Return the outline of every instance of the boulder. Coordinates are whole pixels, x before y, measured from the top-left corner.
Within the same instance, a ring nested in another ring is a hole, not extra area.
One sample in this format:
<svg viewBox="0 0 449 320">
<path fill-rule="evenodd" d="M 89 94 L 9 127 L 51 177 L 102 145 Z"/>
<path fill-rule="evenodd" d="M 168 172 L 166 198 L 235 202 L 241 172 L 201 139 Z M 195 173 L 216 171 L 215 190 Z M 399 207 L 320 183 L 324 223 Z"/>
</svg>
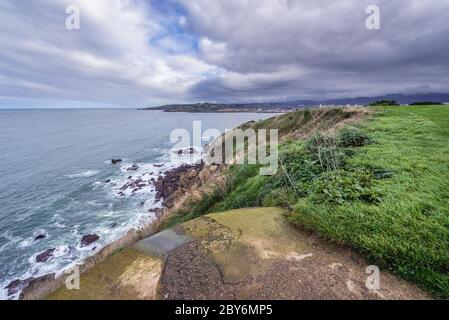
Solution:
<svg viewBox="0 0 449 320">
<path fill-rule="evenodd" d="M 8 296 L 11 296 L 17 293 L 29 284 L 34 278 L 31 277 L 24 280 L 22 280 L 18 279 L 11 282 L 3 289 L 8 289 Z"/>
<path fill-rule="evenodd" d="M 80 246 L 83 247 L 89 246 L 90 244 L 96 241 L 100 238 L 98 235 L 94 234 L 90 235 L 84 235 L 80 243 Z"/>
<path fill-rule="evenodd" d="M 112 159 L 111 162 L 114 166 L 115 165 L 123 161 L 122 159 Z"/>
<path fill-rule="evenodd" d="M 174 153 L 178 153 L 176 154 L 181 155 L 183 154 L 186 155 L 190 155 L 198 153 L 197 152 L 197 150 L 195 148 L 191 147 L 190 148 L 175 150 L 174 149 Z"/>
<path fill-rule="evenodd" d="M 109 226 L 111 229 L 117 227 L 117 223 L 115 222 L 111 223 Z"/>
<path fill-rule="evenodd" d="M 40 263 L 46 262 L 53 257 L 53 254 L 55 250 L 56 249 L 52 248 L 45 251 L 36 256 L 36 261 Z"/>
<path fill-rule="evenodd" d="M 45 234 L 41 234 L 37 235 L 34 239 L 34 241 L 38 241 L 43 239 L 47 237 L 46 236 Z"/>
<path fill-rule="evenodd" d="M 127 171 L 136 171 L 140 168 L 139 167 L 137 164 L 133 164 L 131 167 L 127 168 Z"/>
</svg>

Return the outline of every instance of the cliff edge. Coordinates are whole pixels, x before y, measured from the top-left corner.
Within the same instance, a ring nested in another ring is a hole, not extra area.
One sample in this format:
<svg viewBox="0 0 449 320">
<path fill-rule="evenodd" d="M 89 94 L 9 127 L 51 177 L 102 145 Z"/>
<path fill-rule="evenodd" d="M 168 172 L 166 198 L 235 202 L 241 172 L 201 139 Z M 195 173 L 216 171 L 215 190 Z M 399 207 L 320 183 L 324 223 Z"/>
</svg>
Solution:
<svg viewBox="0 0 449 320">
<path fill-rule="evenodd" d="M 235 210 L 212 214 L 195 219 L 147 238 L 114 254 L 82 275 L 79 290 L 72 290 L 62 287 L 46 298 L 51 299 L 429 299 L 428 295 L 405 281 L 397 278 L 386 271 L 380 271 L 380 290 L 369 290 L 364 283 L 369 275 L 365 273 L 367 265 L 361 257 L 349 249 L 324 242 L 314 235 L 294 228 L 283 218 L 284 210 L 279 208 L 254 208 Z"/>
</svg>

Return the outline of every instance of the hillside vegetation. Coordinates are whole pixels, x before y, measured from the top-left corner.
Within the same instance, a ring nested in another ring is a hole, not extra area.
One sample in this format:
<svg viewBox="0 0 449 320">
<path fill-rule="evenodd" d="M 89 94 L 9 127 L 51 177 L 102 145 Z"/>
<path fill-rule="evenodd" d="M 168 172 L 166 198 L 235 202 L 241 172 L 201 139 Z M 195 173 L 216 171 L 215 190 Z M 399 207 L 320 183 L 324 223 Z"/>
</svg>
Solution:
<svg viewBox="0 0 449 320">
<path fill-rule="evenodd" d="M 357 123 L 350 123 L 361 114 L 339 109 L 297 111 L 263 121 L 244 125 L 256 128 L 279 128 L 282 142 L 280 146 L 280 166 L 276 176 L 266 177 L 258 175 L 258 167 L 253 165 L 232 166 L 226 171 L 227 181 L 226 187 L 217 189 L 170 219 L 168 226 L 211 212 L 255 206 L 281 206 L 289 209 L 286 219 L 293 225 L 318 232 L 322 236 L 335 242 L 351 246 L 363 253 L 373 263 L 389 269 L 407 279 L 419 284 L 440 298 L 449 298 L 449 125 L 449 108 L 444 106 L 411 106 L 407 107 L 376 107 L 373 113 Z"/>
</svg>

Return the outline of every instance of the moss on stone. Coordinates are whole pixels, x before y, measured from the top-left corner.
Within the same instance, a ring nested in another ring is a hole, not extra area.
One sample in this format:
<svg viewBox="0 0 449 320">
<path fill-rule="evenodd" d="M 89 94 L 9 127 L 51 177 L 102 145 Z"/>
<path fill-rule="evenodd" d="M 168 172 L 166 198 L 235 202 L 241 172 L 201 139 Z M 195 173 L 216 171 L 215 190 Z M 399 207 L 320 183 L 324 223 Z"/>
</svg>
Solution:
<svg viewBox="0 0 449 320">
<path fill-rule="evenodd" d="M 163 263 L 160 259 L 143 254 L 133 249 L 129 248 L 120 251 L 85 273 L 80 277 L 80 290 L 69 290 L 64 286 L 46 298 L 50 300 L 117 300 L 156 299 L 157 287 L 162 270 Z"/>
</svg>

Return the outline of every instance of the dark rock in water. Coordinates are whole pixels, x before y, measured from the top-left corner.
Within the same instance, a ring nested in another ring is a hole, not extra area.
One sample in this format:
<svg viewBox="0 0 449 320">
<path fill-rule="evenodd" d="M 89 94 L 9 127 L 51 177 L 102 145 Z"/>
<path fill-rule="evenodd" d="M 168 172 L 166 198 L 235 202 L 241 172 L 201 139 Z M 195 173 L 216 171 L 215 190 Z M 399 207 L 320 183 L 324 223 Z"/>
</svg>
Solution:
<svg viewBox="0 0 449 320">
<path fill-rule="evenodd" d="M 175 150 L 174 153 L 177 153 L 179 155 L 186 154 L 184 155 L 189 155 L 196 154 L 197 152 L 197 150 L 195 148 L 191 147 L 190 148 Z"/>
<path fill-rule="evenodd" d="M 127 183 L 121 187 L 120 190 L 126 190 L 130 185 L 130 183 Z"/>
<path fill-rule="evenodd" d="M 129 181 L 131 178 L 132 180 L 132 176 L 128 176 Z"/>
<path fill-rule="evenodd" d="M 145 204 L 145 201 L 143 201 L 139 204 L 142 206 L 146 205 Z"/>
<path fill-rule="evenodd" d="M 112 181 L 109 179 L 104 182 L 106 183 L 110 183 Z"/>
<path fill-rule="evenodd" d="M 141 178 L 137 178 L 139 179 L 129 181 L 124 184 L 120 189 L 120 190 L 124 191 L 128 189 L 132 189 L 132 193 L 134 193 L 140 190 L 144 187 L 148 186 L 147 182 L 143 181 Z"/>
<path fill-rule="evenodd" d="M 133 164 L 131 167 L 127 168 L 127 171 L 136 171 L 140 168 L 139 167 L 137 164 Z"/>
<path fill-rule="evenodd" d="M 84 235 L 80 243 L 81 247 L 83 247 L 87 246 L 96 241 L 100 238 L 98 235 L 94 234 L 90 235 Z"/>
<path fill-rule="evenodd" d="M 21 291 L 22 289 L 20 296 L 19 295 L 19 300 L 35 300 L 37 299 L 36 294 L 37 291 L 42 288 L 47 286 L 53 282 L 55 278 L 55 274 L 53 272 L 52 274 L 48 274 L 40 277 L 34 278 L 30 278 L 30 279 L 27 283 L 22 286 Z M 29 279 L 25 280 L 26 281 Z"/>
<path fill-rule="evenodd" d="M 24 280 L 17 279 L 8 284 L 4 289 L 7 289 L 8 291 L 8 296 L 11 296 L 17 293 L 29 284 L 34 278 L 31 277 Z"/>
<path fill-rule="evenodd" d="M 112 223 L 108 226 L 111 228 L 113 228 L 117 227 L 117 223 L 115 222 Z"/>
<path fill-rule="evenodd" d="M 42 239 L 46 238 L 46 235 L 42 234 L 37 235 L 34 239 L 34 241 L 42 240 Z"/>
<path fill-rule="evenodd" d="M 8 295 L 11 295 L 17 292 L 16 289 L 22 282 L 22 280 L 16 279 L 8 284 L 4 289 L 8 289 Z"/>
<path fill-rule="evenodd" d="M 111 162 L 114 166 L 115 165 L 123 161 L 122 159 L 112 159 Z"/>
<path fill-rule="evenodd" d="M 43 252 L 36 256 L 36 261 L 41 263 L 43 262 L 47 262 L 52 256 L 53 258 L 53 254 L 55 250 L 53 247 L 53 249 L 49 249 Z"/>
<path fill-rule="evenodd" d="M 157 167 L 163 167 L 163 164 L 155 164 L 152 166 Z"/>
</svg>

